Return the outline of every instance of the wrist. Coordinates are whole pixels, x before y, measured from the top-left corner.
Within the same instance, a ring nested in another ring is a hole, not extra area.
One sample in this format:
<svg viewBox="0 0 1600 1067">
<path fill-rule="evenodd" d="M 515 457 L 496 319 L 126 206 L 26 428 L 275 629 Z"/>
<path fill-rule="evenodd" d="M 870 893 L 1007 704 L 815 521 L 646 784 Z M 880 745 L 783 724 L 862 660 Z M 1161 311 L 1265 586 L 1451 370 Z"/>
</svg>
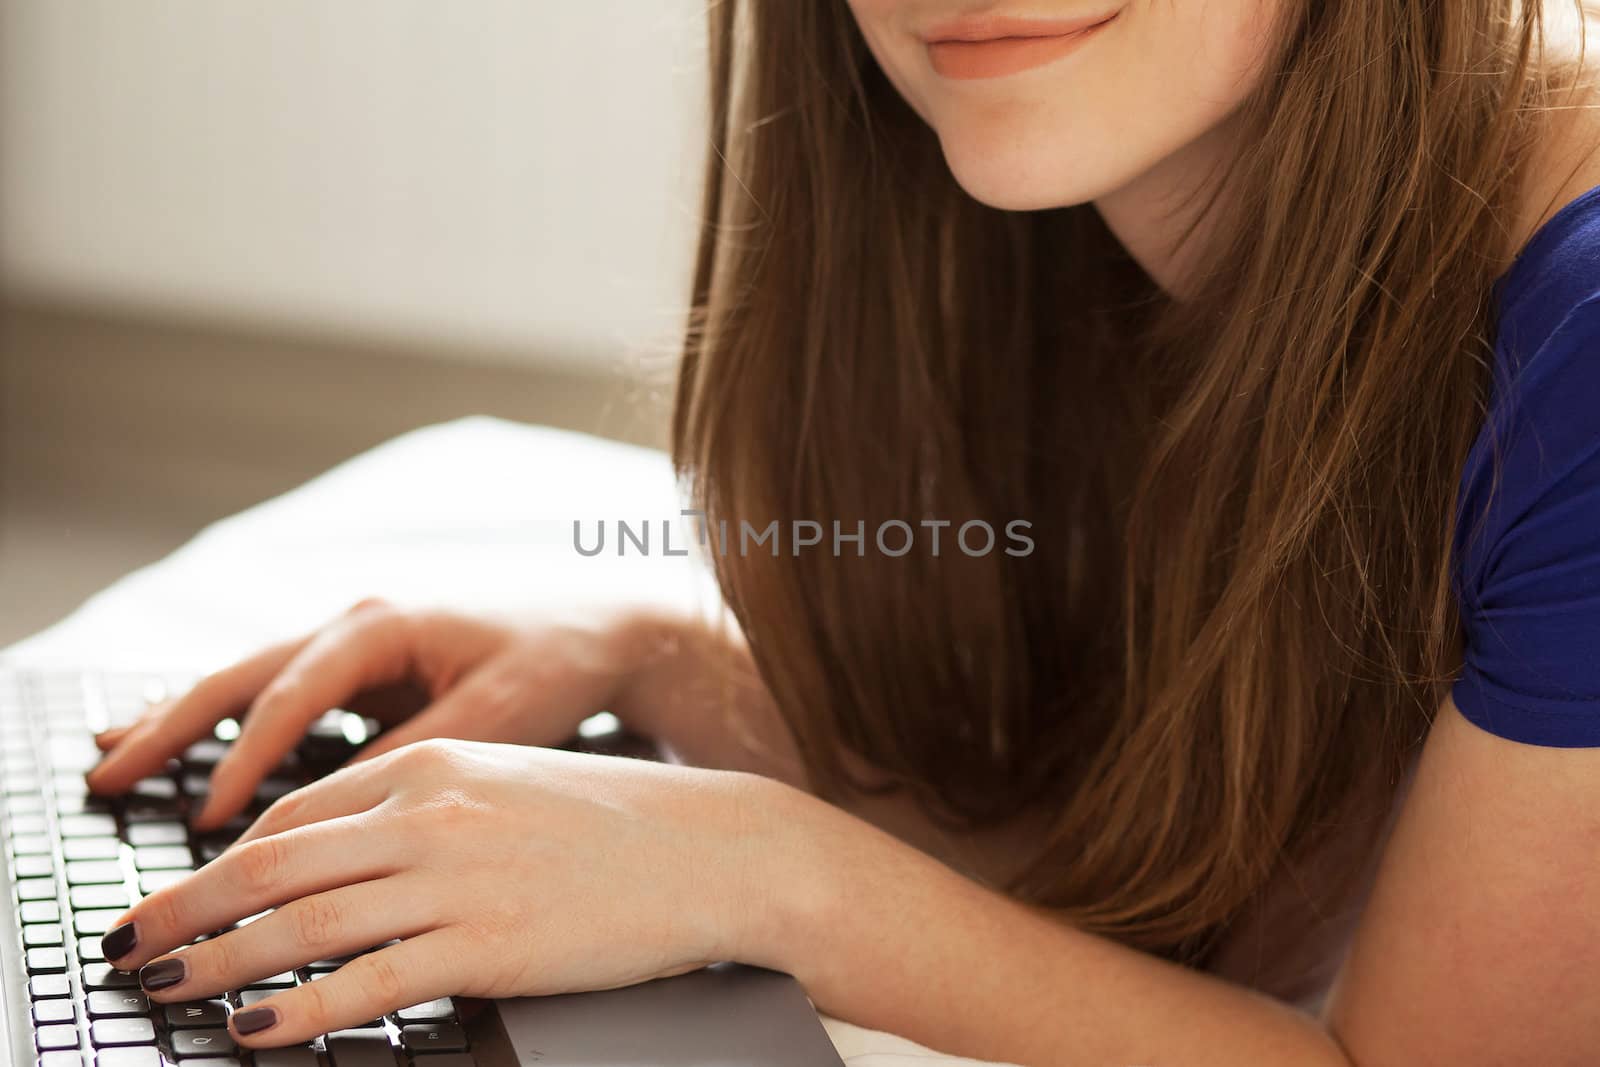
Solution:
<svg viewBox="0 0 1600 1067">
<path fill-rule="evenodd" d="M 671 721 L 683 694 L 677 691 L 686 678 L 705 673 L 686 669 L 693 663 L 709 664 L 708 645 L 716 640 L 707 622 L 686 612 L 646 606 L 617 614 L 606 627 L 610 659 L 618 666 L 618 677 L 611 696 L 610 709 L 631 731 L 662 740 L 669 739 Z"/>
<path fill-rule="evenodd" d="M 790 785 L 756 774 L 739 774 L 736 792 L 739 869 L 733 881 L 735 899 L 730 911 L 737 918 L 728 934 L 726 958 L 790 974 L 805 981 L 826 949 L 827 934 L 839 928 L 836 914 L 842 895 L 836 881 L 842 854 L 855 852 L 854 831 L 865 828 L 845 813 Z"/>
</svg>

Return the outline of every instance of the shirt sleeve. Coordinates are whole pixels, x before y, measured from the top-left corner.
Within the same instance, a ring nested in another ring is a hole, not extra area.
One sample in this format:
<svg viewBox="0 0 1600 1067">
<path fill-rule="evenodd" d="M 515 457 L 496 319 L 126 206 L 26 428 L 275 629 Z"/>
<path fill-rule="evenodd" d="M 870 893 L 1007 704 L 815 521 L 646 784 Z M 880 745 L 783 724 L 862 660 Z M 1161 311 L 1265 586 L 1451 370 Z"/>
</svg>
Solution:
<svg viewBox="0 0 1600 1067">
<path fill-rule="evenodd" d="M 1491 733 L 1522 743 L 1561 747 L 1600 747 L 1600 303 L 1581 303 L 1501 381 L 1485 428 L 1464 470 L 1456 545 L 1460 602 L 1464 636 L 1464 665 L 1452 693 L 1464 717 Z"/>
</svg>

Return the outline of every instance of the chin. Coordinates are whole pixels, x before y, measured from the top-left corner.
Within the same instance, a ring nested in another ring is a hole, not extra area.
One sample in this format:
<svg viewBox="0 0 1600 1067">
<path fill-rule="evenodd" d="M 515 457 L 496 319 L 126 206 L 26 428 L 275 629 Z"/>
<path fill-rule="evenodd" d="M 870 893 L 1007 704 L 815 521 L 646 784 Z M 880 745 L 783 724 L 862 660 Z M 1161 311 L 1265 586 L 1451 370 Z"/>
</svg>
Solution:
<svg viewBox="0 0 1600 1067">
<path fill-rule="evenodd" d="M 1121 166 L 1098 151 L 1073 151 L 1051 145 L 1050 140 L 1019 133 L 1010 135 L 992 128 L 970 137 L 941 133 L 940 140 L 947 164 L 959 185 L 974 199 L 993 208 L 1009 211 L 1038 211 L 1089 203 L 1121 187 L 1137 173 L 1137 166 Z"/>
</svg>

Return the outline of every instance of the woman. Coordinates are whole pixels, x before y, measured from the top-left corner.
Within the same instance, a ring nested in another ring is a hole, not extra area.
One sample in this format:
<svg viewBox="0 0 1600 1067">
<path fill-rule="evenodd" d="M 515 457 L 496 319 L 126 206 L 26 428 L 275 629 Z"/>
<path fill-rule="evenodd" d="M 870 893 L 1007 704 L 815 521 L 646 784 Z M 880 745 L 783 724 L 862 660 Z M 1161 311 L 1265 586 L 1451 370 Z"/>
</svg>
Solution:
<svg viewBox="0 0 1600 1067">
<path fill-rule="evenodd" d="M 1600 895 L 1589 875 L 1600 830 L 1600 427 L 1596 427 L 1600 194 L 1579 10 L 1497 0 L 1028 4 L 917 0 L 725 0 L 712 8 L 713 147 L 693 308 L 674 421 L 675 455 L 714 531 L 820 519 L 848 535 L 830 551 L 710 550 L 741 637 L 686 620 L 625 613 L 580 629 L 513 630 L 482 621 L 367 604 L 314 635 L 232 666 L 103 744 L 95 788 L 121 791 L 231 714 L 248 712 L 199 823 L 225 823 L 318 712 L 410 682 L 428 706 L 382 705 L 391 728 L 354 765 L 275 804 L 221 860 L 134 906 L 103 947 L 161 1000 L 192 1000 L 310 960 L 404 939 L 231 1018 L 244 1046 L 285 1044 L 443 994 L 508 995 L 610 987 L 732 958 L 795 973 L 822 1010 L 959 1054 L 1032 1063 L 1457 1065 L 1591 1062 L 1598 1039 Z M 544 750 L 601 707 L 676 751 L 680 766 Z M 1024 522 L 1032 552 L 933 550 L 930 531 Z M 277 904 L 271 916 L 176 952 L 196 936 Z"/>
</svg>

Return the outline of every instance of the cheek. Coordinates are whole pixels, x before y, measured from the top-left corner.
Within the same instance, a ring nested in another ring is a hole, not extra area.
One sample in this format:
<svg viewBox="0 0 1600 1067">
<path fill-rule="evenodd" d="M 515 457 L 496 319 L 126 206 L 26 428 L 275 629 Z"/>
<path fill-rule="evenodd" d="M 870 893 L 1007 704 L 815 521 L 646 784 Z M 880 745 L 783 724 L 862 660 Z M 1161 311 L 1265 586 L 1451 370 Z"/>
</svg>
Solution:
<svg viewBox="0 0 1600 1067">
<path fill-rule="evenodd" d="M 1128 184 L 1221 123 L 1259 83 L 1269 59 L 1280 0 L 1131 0 L 1112 24 L 1062 61 L 1013 77 L 973 83 L 948 82 L 933 73 L 922 44 L 904 27 L 907 5 L 899 0 L 852 0 L 867 42 L 891 81 L 938 134 L 954 176 L 978 200 L 1009 210 L 1031 210 L 1089 202 Z"/>
<path fill-rule="evenodd" d="M 924 48 L 913 32 L 914 4 L 903 0 L 849 0 L 849 6 L 862 37 L 881 70 L 906 102 L 931 126 L 934 120 L 925 104 L 924 74 L 932 74 L 919 68 L 926 65 Z"/>
</svg>

